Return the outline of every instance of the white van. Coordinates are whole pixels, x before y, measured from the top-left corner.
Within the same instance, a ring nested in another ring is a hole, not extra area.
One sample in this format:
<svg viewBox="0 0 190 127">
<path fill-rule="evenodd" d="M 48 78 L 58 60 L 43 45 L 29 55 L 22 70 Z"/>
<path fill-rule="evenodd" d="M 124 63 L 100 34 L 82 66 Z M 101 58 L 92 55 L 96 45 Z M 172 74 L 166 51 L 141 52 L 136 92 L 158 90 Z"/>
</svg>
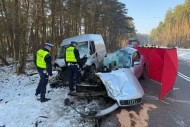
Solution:
<svg viewBox="0 0 190 127">
<path fill-rule="evenodd" d="M 56 57 L 55 64 L 56 64 L 60 67 L 64 67 L 66 66 L 65 59 L 65 50 L 71 43 L 71 41 L 76 41 L 78 44 L 76 48 L 78 49 L 80 54 L 80 58 L 84 60 L 85 58 L 84 66 L 91 66 L 95 67 L 96 71 L 102 65 L 104 58 L 106 55 L 107 54 L 105 44 L 103 39 L 101 35 L 97 34 L 85 34 L 81 35 L 69 38 L 63 40 L 60 46 L 60 48 L 58 52 L 57 59 Z"/>
</svg>

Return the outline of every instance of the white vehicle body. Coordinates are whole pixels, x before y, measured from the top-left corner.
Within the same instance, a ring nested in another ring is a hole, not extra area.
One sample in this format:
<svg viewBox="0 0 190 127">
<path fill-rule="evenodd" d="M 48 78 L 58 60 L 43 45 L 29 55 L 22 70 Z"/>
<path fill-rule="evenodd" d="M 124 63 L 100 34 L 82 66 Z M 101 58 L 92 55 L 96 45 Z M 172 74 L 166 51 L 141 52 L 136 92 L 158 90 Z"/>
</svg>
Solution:
<svg viewBox="0 0 190 127">
<path fill-rule="evenodd" d="M 56 58 L 55 62 L 59 67 L 63 67 L 66 66 L 65 60 L 64 56 L 65 50 L 71 43 L 71 41 L 76 41 L 78 43 L 77 48 L 78 49 L 80 54 L 80 58 L 87 57 L 87 62 L 86 60 L 85 66 L 90 66 L 94 65 L 96 68 L 96 69 L 100 67 L 102 65 L 104 58 L 106 55 L 107 54 L 105 46 L 104 41 L 101 35 L 95 34 L 84 34 L 82 35 L 81 35 L 69 38 L 63 40 L 60 46 L 57 59 Z"/>
</svg>

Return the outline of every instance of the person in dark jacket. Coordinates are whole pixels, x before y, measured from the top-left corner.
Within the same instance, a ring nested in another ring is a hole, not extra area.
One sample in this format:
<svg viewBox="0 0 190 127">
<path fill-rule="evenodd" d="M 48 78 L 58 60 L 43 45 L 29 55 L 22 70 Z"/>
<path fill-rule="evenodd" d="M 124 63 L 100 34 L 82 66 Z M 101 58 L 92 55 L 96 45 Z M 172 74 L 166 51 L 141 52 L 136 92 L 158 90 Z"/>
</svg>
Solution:
<svg viewBox="0 0 190 127">
<path fill-rule="evenodd" d="M 69 95 L 70 93 L 75 91 L 74 86 L 73 78 L 75 74 L 76 79 L 76 83 L 79 84 L 81 83 L 81 73 L 82 65 L 79 52 L 77 48 L 76 50 L 77 42 L 73 41 L 72 41 L 70 46 L 66 48 L 65 58 L 66 58 L 65 60 L 67 64 L 68 68 L 68 70 L 69 88 L 70 90 Z"/>
<path fill-rule="evenodd" d="M 37 86 L 35 95 L 38 96 L 40 93 L 40 100 L 41 102 L 45 102 L 49 100 L 51 100 L 46 98 L 45 99 L 46 88 L 48 81 L 48 77 L 51 76 L 52 76 L 52 71 L 51 56 L 49 52 L 50 52 L 52 47 L 53 47 L 53 45 L 49 43 L 45 43 L 45 47 L 42 49 L 38 50 L 35 57 L 35 61 L 37 68 L 37 70 L 40 76 L 40 80 L 38 86 Z"/>
</svg>

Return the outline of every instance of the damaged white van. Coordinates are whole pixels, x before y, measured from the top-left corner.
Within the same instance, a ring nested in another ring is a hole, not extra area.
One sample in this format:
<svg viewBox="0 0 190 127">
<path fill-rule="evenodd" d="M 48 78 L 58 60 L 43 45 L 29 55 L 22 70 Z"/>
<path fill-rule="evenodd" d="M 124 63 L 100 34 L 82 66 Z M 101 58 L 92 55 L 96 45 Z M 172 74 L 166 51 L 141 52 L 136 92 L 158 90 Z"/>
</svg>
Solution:
<svg viewBox="0 0 190 127">
<path fill-rule="evenodd" d="M 57 66 L 63 69 L 62 70 L 63 72 L 65 68 L 66 70 L 65 56 L 65 52 L 66 48 L 70 45 L 71 41 L 76 41 L 78 44 L 76 48 L 78 49 L 80 54 L 80 58 L 82 59 L 83 65 L 86 68 L 90 68 L 90 69 L 95 71 L 99 69 L 103 63 L 104 57 L 105 57 L 107 53 L 104 41 L 101 35 L 97 34 L 83 34 L 81 35 L 64 39 L 62 42 L 58 51 L 57 57 L 55 61 L 55 67 Z M 64 76 L 58 76 L 61 78 L 66 77 Z"/>
</svg>

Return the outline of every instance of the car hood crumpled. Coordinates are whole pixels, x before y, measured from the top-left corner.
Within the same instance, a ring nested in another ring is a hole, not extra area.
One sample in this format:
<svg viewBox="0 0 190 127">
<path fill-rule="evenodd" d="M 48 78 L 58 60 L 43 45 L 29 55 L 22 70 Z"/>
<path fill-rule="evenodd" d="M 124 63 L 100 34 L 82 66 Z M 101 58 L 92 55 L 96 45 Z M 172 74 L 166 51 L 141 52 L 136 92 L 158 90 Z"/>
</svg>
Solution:
<svg viewBox="0 0 190 127">
<path fill-rule="evenodd" d="M 144 92 L 139 82 L 133 73 L 127 68 L 119 68 L 118 70 L 114 70 L 110 72 L 103 73 L 103 72 L 96 73 L 96 74 L 102 81 L 106 88 L 108 96 L 113 99 L 118 101 L 123 100 L 129 100 L 133 99 L 142 98 L 144 94 Z"/>
</svg>

